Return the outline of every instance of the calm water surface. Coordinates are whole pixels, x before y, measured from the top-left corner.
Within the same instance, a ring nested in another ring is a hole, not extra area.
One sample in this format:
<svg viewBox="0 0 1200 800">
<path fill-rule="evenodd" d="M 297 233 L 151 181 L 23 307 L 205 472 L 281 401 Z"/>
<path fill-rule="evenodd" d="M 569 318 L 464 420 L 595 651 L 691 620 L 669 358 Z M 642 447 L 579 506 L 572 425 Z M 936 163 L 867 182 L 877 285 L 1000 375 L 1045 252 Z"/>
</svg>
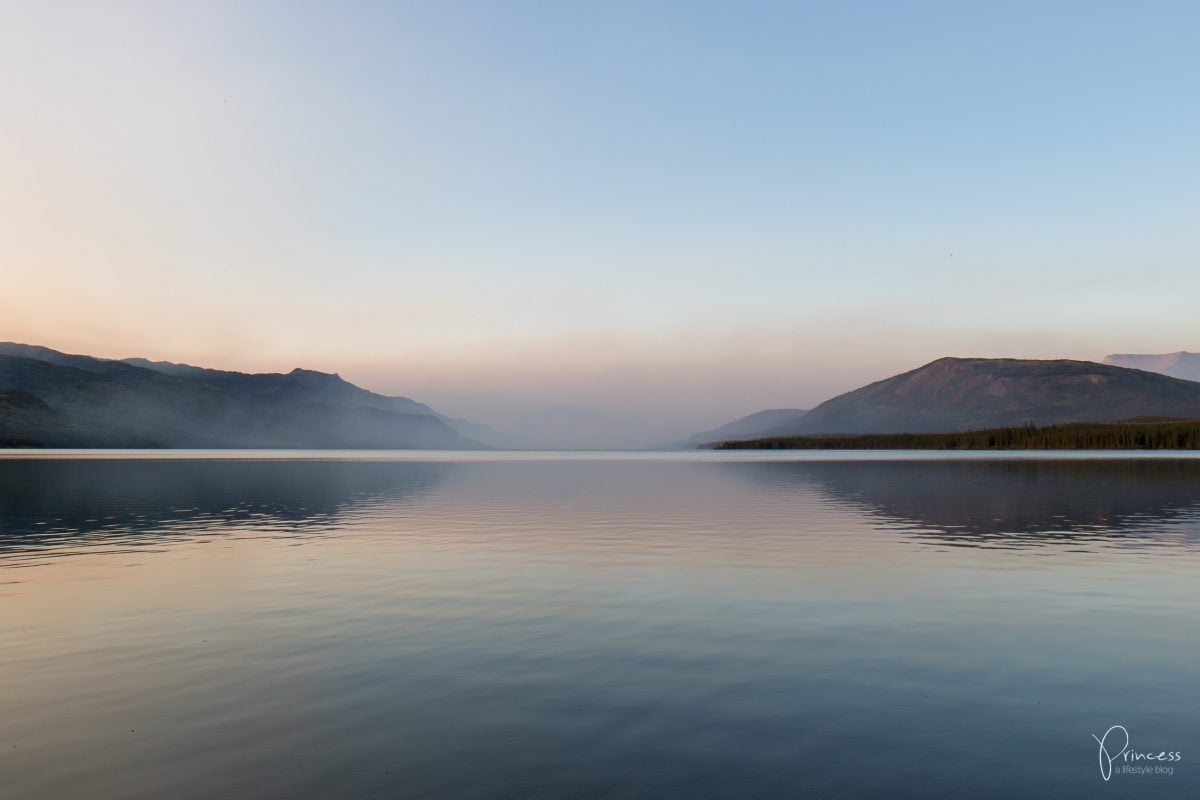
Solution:
<svg viewBox="0 0 1200 800">
<path fill-rule="evenodd" d="M 373 454 L 48 454 L 0 457 L 0 798 L 655 798 L 1200 797 L 1200 459 L 990 455 L 949 460 L 927 454 L 806 454 L 792 459 L 754 454 L 637 455 Z M 1100 775 L 1096 734 L 1123 724 L 1138 752 L 1180 751 L 1172 774 Z"/>
</svg>

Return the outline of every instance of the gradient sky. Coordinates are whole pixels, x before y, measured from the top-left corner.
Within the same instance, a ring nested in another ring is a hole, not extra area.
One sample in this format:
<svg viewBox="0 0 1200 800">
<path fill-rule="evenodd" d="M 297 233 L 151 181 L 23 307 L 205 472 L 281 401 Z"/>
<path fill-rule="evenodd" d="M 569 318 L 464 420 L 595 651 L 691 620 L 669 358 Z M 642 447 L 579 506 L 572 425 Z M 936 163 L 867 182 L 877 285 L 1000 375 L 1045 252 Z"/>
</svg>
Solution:
<svg viewBox="0 0 1200 800">
<path fill-rule="evenodd" d="M 1189 2 L 466 3 L 0 2 L 0 338 L 107 356 L 142 355 L 234 369 L 284 371 L 298 365 L 335 372 L 377 391 L 414 396 L 446 412 L 504 426 L 550 403 L 594 407 L 618 422 L 637 416 L 637 436 L 686 434 L 768 406 L 811 406 L 833 394 L 945 355 L 1100 358 L 1107 353 L 1200 350 L 1200 46 L 1200 4 Z"/>
</svg>

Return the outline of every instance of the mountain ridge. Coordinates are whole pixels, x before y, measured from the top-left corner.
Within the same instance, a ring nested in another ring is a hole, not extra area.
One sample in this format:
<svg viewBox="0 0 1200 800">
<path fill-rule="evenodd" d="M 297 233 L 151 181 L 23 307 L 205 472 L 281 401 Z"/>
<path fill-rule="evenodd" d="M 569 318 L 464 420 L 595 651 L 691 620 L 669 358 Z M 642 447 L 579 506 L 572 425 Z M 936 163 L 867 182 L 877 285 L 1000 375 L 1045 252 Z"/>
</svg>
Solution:
<svg viewBox="0 0 1200 800">
<path fill-rule="evenodd" d="M 797 425 L 773 430 L 766 435 L 817 433 L 910 433 L 943 432 L 998 427 L 1031 422 L 1038 425 L 1088 421 L 1104 421 L 1149 416 L 1179 418 L 1200 418 L 1200 384 L 1146 371 L 1069 359 L 1047 360 L 1000 359 L 944 357 L 904 373 L 877 381 L 826 401 L 810 411 Z"/>
<path fill-rule="evenodd" d="M 753 414 L 722 427 L 692 436 L 689 445 L 763 438 L 814 435 L 914 433 L 946 433 L 1034 423 L 1040 425 L 1129 419 L 1143 417 L 1200 419 L 1200 383 L 1146 370 L 1095 362 L 1066 359 L 1039 360 L 947 357 L 832 397 L 796 419 L 766 429 L 729 437 L 713 436 L 728 427 L 755 418 Z"/>
<path fill-rule="evenodd" d="M 241 373 L 136 359 L 132 361 L 62 353 L 46 347 L 0 342 L 0 391 L 17 392 L 44 405 L 36 408 L 27 401 L 19 409 L 11 399 L 0 410 L 0 438 L 57 447 L 417 448 L 459 449 L 487 447 L 464 436 L 432 408 L 407 398 L 382 396 L 349 383 L 337 375 L 298 368 L 289 373 Z M 141 366 L 141 360 L 158 367 Z"/>
</svg>

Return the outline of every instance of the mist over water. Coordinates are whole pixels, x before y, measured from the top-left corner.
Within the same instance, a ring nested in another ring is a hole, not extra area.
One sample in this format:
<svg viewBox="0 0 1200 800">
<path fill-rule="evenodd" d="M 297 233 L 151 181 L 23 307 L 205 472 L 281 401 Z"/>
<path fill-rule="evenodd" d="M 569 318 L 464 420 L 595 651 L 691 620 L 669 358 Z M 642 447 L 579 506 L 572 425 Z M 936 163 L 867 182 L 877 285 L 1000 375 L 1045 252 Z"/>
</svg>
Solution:
<svg viewBox="0 0 1200 800">
<path fill-rule="evenodd" d="M 169 458 L 0 458 L 0 774 L 11 797 L 190 797 L 909 797 L 1182 797 L 1200 790 L 1192 698 L 1200 674 L 1194 578 L 1200 565 L 1200 460 L 1187 458 L 935 457 L 925 453 L 854 456 L 501 454 L 173 454 Z M 1100 778 L 1092 736 L 1119 722 L 1140 749 L 1183 750 L 1173 775 Z"/>
</svg>

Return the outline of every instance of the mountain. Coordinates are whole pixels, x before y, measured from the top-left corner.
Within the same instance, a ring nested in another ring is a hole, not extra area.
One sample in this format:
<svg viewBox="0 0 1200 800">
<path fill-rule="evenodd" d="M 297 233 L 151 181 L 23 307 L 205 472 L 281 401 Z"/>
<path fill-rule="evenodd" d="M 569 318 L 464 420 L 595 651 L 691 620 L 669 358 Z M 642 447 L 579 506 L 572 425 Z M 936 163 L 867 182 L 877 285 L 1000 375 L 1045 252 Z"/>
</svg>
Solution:
<svg viewBox="0 0 1200 800">
<path fill-rule="evenodd" d="M 822 403 L 795 423 L 767 431 L 768 436 L 828 433 L 924 433 L 1003 427 L 1031 422 L 1040 425 L 1079 421 L 1109 421 L 1145 417 L 1200 419 L 1200 384 L 1149 372 L 1089 362 L 1065 360 L 1042 361 L 1009 359 L 943 358 L 919 368 L 857 389 Z"/>
<path fill-rule="evenodd" d="M 13 447 L 36 446 L 40 443 L 39 435 L 44 431 L 61 424 L 59 417 L 41 400 L 27 392 L 10 389 L 0 391 L 0 447 Z"/>
<path fill-rule="evenodd" d="M 1180 351 L 1175 353 L 1163 354 L 1113 354 L 1105 357 L 1103 363 L 1116 366 L 1138 369 L 1162 374 L 1190 381 L 1200 381 L 1200 353 Z"/>
<path fill-rule="evenodd" d="M 68 354 L 42 347 L 0 342 L 0 441 L 63 447 L 322 448 L 469 448 L 480 447 L 429 407 L 407 398 L 378 395 L 346 382 L 337 375 L 299 369 L 286 374 L 245 374 L 139 359 L 123 361 Z"/>
<path fill-rule="evenodd" d="M 770 409 L 751 414 L 711 430 L 694 434 L 686 440 L 687 445 L 696 445 L 736 439 L 749 439 L 767 435 L 771 431 L 796 425 L 807 412 L 800 409 Z"/>
<path fill-rule="evenodd" d="M 384 396 L 360 388 L 341 379 L 336 375 L 297 369 L 289 374 L 308 376 L 310 396 L 331 402 L 360 407 L 380 408 L 400 413 L 433 415 L 465 437 L 493 446 L 506 437 L 485 425 L 443 415 L 426 405 L 404 397 Z M 247 385 L 268 376 L 209 369 L 167 361 L 152 361 L 142 358 L 126 358 L 122 362 L 171 375 L 187 377 L 208 377 L 231 384 Z"/>
</svg>

